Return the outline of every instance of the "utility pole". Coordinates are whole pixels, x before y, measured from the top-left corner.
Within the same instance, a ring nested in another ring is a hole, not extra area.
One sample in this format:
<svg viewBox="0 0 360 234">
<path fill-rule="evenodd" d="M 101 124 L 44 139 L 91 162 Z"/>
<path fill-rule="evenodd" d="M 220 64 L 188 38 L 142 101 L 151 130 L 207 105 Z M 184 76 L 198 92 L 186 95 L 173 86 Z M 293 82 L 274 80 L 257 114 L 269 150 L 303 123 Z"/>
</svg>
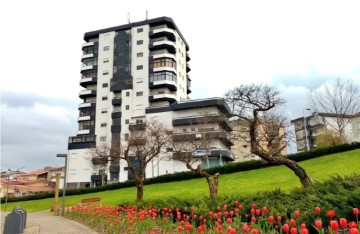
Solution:
<svg viewBox="0 0 360 234">
<path fill-rule="evenodd" d="M 308 152 L 310 150 L 308 138 L 307 129 L 307 123 L 306 119 L 307 119 L 305 116 L 305 110 L 312 110 L 309 108 L 304 108 L 303 110 L 303 114 L 304 122 L 303 120 L 305 134 L 306 148 Z"/>
</svg>

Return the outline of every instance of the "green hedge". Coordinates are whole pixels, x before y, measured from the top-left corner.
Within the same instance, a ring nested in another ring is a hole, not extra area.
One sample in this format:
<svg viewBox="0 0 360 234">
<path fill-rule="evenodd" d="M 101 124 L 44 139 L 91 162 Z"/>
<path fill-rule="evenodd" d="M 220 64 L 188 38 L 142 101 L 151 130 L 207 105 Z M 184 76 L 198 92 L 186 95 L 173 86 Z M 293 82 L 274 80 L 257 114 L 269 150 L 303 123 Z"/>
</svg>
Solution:
<svg viewBox="0 0 360 234">
<path fill-rule="evenodd" d="M 302 152 L 288 155 L 288 158 L 298 162 L 322 156 L 337 153 L 343 152 L 356 149 L 360 149 L 360 142 L 355 142 L 350 144 L 346 144 L 325 148 L 319 148 L 306 152 Z M 222 174 L 226 174 L 243 171 L 247 171 L 261 168 L 271 166 L 267 164 L 264 164 L 260 161 L 254 160 L 250 161 L 235 163 L 230 163 L 226 165 L 217 167 L 211 168 L 204 170 L 211 174 L 219 173 Z M 67 190 L 66 193 L 67 196 L 85 194 L 109 190 L 113 190 L 135 186 L 135 181 L 126 181 L 124 182 L 109 184 L 103 186 L 87 188 Z M 153 178 L 145 179 L 144 184 L 146 185 L 158 183 L 164 183 L 176 181 L 188 180 L 197 178 L 201 178 L 199 175 L 191 172 L 179 172 L 177 173 L 164 175 Z M 54 192 L 44 192 L 32 196 L 9 198 L 8 202 L 22 201 L 43 199 L 48 198 L 54 197 Z M 5 198 L 1 198 L 1 202 L 5 202 Z"/>
</svg>

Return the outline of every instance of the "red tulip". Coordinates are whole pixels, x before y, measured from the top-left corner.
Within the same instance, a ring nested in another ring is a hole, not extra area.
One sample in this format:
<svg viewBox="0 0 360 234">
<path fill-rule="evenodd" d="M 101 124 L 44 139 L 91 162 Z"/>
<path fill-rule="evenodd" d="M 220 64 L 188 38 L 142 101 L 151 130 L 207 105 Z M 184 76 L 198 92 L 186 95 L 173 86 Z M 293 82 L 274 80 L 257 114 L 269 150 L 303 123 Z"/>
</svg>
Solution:
<svg viewBox="0 0 360 234">
<path fill-rule="evenodd" d="M 282 218 L 281 216 L 278 216 L 277 219 L 278 222 L 281 222 Z"/>
<path fill-rule="evenodd" d="M 332 220 L 331 222 L 330 220 L 330 225 L 333 231 L 335 231 L 339 229 L 339 226 L 337 221 L 336 220 Z"/>
<path fill-rule="evenodd" d="M 357 223 L 355 222 L 349 222 L 348 224 L 349 228 L 357 228 Z"/>
<path fill-rule="evenodd" d="M 289 232 L 290 228 L 288 224 L 284 224 L 283 227 L 283 229 L 286 233 Z"/>
<path fill-rule="evenodd" d="M 300 216 L 300 212 L 299 211 L 295 211 L 294 214 L 295 218 L 301 217 Z"/>
<path fill-rule="evenodd" d="M 229 213 L 231 217 L 234 216 L 234 211 L 230 211 Z"/>
<path fill-rule="evenodd" d="M 306 225 L 307 224 L 303 223 L 299 226 L 301 226 L 301 229 L 306 229 Z"/>
<path fill-rule="evenodd" d="M 269 222 L 272 223 L 274 222 L 274 217 L 273 216 L 269 216 L 268 219 Z"/>
<path fill-rule="evenodd" d="M 349 234 L 359 234 L 359 230 L 356 228 L 352 228 L 349 230 Z"/>
<path fill-rule="evenodd" d="M 248 225 L 246 224 L 244 224 L 242 228 L 242 231 L 245 233 L 247 233 L 249 230 L 250 229 Z"/>
<path fill-rule="evenodd" d="M 254 209 L 256 208 L 256 204 L 254 203 L 250 206 Z"/>
<path fill-rule="evenodd" d="M 327 216 L 330 218 L 334 217 L 335 215 L 335 211 L 334 210 L 330 210 L 327 212 Z"/>
<path fill-rule="evenodd" d="M 232 223 L 232 219 L 230 218 L 228 218 L 227 221 L 228 224 L 231 224 Z"/>
<path fill-rule="evenodd" d="M 260 209 L 256 209 L 255 214 L 256 212 L 256 214 L 258 217 L 261 213 Z"/>
<path fill-rule="evenodd" d="M 180 226 L 177 228 L 179 232 L 182 232 L 183 230 L 182 226 Z"/>
<path fill-rule="evenodd" d="M 309 233 L 308 229 L 304 228 L 306 229 L 302 229 L 302 234 L 309 234 Z"/>
<path fill-rule="evenodd" d="M 252 214 L 250 215 L 254 215 L 255 213 L 255 209 L 251 209 L 250 213 Z"/>
<path fill-rule="evenodd" d="M 346 227 L 347 225 L 347 220 L 344 218 L 340 218 L 340 224 L 342 227 Z"/>
<path fill-rule="evenodd" d="M 316 220 L 315 224 L 318 229 L 322 228 L 322 222 L 320 220 Z"/>
<path fill-rule="evenodd" d="M 355 216 L 359 215 L 359 209 L 357 208 L 353 208 L 353 211 L 354 215 L 357 215 Z"/>
<path fill-rule="evenodd" d="M 193 227 L 191 226 L 193 225 L 187 224 L 185 228 L 187 231 L 191 231 Z"/>
<path fill-rule="evenodd" d="M 268 208 L 267 207 L 263 207 L 263 211 L 264 215 L 267 214 L 268 210 Z"/>
<path fill-rule="evenodd" d="M 290 233 L 293 234 L 297 234 L 298 233 L 297 228 L 293 228 L 295 227 L 291 228 Z"/>
<path fill-rule="evenodd" d="M 296 225 L 296 221 L 293 219 L 291 219 L 289 223 L 291 227 L 292 226 L 295 226 Z"/>
<path fill-rule="evenodd" d="M 251 220 L 252 223 L 255 223 L 256 222 L 256 218 L 254 217 L 252 217 Z"/>
<path fill-rule="evenodd" d="M 235 207 L 236 205 L 237 207 L 239 203 L 236 199 L 234 202 Z"/>
<path fill-rule="evenodd" d="M 255 229 L 253 229 L 251 233 L 252 234 L 259 234 L 259 230 Z"/>
<path fill-rule="evenodd" d="M 317 208 L 316 206 L 315 211 L 318 215 L 321 211 L 322 210 L 318 207 Z"/>
</svg>

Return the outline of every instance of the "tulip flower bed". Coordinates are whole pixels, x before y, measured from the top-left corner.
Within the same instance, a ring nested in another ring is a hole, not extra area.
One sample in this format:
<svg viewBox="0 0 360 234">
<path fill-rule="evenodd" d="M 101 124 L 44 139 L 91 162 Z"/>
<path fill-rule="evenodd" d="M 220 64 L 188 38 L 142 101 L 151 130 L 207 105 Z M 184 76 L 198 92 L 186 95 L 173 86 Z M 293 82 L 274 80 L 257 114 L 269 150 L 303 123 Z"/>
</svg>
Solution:
<svg viewBox="0 0 360 234">
<path fill-rule="evenodd" d="M 134 206 L 79 206 L 69 207 L 66 212 L 66 217 L 73 220 L 84 223 L 94 229 L 102 233 L 188 233 L 226 233 L 230 234 L 241 233 L 257 234 L 262 233 L 288 233 L 292 234 L 323 233 L 342 233 L 359 234 L 360 225 L 358 220 L 359 212 L 359 208 L 353 208 L 352 213 L 353 220 L 336 217 L 335 210 L 329 210 L 325 213 L 318 207 L 314 208 L 314 213 L 317 218 L 311 223 L 306 223 L 302 222 L 301 212 L 295 210 L 289 215 L 276 214 L 266 207 L 259 208 L 255 203 L 246 209 L 237 200 L 231 204 L 222 206 L 206 214 L 200 214 L 193 208 L 186 208 L 181 209 L 172 207 L 160 208 L 151 207 L 141 208 Z M 326 220 L 322 220 L 321 217 L 326 217 Z"/>
</svg>

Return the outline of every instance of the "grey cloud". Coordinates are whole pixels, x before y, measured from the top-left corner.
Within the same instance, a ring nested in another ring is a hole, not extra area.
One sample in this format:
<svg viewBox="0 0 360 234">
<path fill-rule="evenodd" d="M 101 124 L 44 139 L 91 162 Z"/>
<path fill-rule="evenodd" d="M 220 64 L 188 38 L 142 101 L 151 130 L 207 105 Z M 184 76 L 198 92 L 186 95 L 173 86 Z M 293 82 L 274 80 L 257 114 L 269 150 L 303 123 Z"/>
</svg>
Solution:
<svg viewBox="0 0 360 234">
<path fill-rule="evenodd" d="M 56 153 L 66 153 L 68 138 L 76 133 L 77 126 L 76 119 L 76 107 L 77 103 L 73 103 L 67 100 L 57 99 L 51 100 L 37 95 L 29 94 L 23 94 L 20 99 L 17 93 L 8 92 L 4 95 L 6 98 L 1 105 L 1 120 L 2 124 L 1 135 L 2 140 L 1 165 L 2 169 L 10 168 L 15 169 L 24 166 L 26 171 L 34 170 L 48 165 L 53 166 L 64 165 L 63 159 L 56 158 Z M 65 109 L 64 113 L 57 115 L 50 113 L 46 113 L 35 111 L 33 107 L 35 103 L 39 103 L 53 107 L 60 107 Z M 26 100 L 21 99 L 26 98 Z"/>
</svg>

